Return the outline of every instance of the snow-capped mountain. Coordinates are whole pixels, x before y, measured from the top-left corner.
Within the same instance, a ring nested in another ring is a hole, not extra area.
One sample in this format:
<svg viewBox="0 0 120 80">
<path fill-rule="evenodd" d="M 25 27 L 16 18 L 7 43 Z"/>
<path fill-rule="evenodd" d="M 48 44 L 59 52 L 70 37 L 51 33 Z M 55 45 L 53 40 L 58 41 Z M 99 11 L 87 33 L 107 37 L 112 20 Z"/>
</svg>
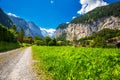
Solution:
<svg viewBox="0 0 120 80">
<path fill-rule="evenodd" d="M 40 27 L 41 32 L 44 37 L 47 36 L 51 36 L 49 37 L 54 38 L 55 34 L 55 32 L 56 30 L 51 28 L 49 29 L 42 28 Z"/>
<path fill-rule="evenodd" d="M 25 32 L 25 36 L 32 36 L 32 37 L 36 36 L 40 36 L 42 38 L 46 36 L 51 36 L 49 37 L 54 38 L 55 33 L 54 35 L 55 31 L 55 29 L 47 29 L 39 27 L 34 23 L 31 21 L 27 21 L 23 19 L 18 16 L 14 15 L 16 14 L 8 13 L 8 15 L 9 17 L 16 26 L 18 31 L 20 31 L 21 28 L 23 28 Z"/>
<path fill-rule="evenodd" d="M 34 25 L 36 24 L 30 21 L 28 23 L 27 21 L 19 17 L 14 14 L 10 13 L 8 13 L 8 15 L 9 17 L 16 26 L 18 31 L 20 31 L 21 28 L 23 28 L 25 33 L 25 36 L 30 36 L 34 37 L 35 36 L 39 36 L 43 38 L 43 36 L 41 32 L 41 31 L 37 25 Z"/>
</svg>

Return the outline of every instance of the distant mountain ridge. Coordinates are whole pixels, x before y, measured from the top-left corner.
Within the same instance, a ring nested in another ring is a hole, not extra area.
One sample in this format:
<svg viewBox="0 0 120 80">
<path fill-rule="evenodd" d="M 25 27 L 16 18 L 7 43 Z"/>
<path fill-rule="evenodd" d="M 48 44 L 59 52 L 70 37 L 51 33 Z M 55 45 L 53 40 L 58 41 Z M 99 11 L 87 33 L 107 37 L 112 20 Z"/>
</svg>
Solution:
<svg viewBox="0 0 120 80">
<path fill-rule="evenodd" d="M 25 36 L 30 36 L 35 37 L 33 36 L 38 36 L 42 38 L 46 36 L 51 36 L 49 37 L 54 38 L 55 29 L 49 29 L 41 28 L 34 23 L 35 22 L 30 21 L 26 21 L 23 19 L 19 17 L 14 16 L 16 15 L 10 15 L 12 14 L 9 15 L 8 13 L 8 15 L 13 22 L 17 27 L 18 32 L 22 27 L 25 31 Z"/>
<path fill-rule="evenodd" d="M 9 17 L 12 21 L 17 27 L 17 29 L 19 32 L 21 28 L 23 28 L 25 33 L 25 36 L 30 36 L 35 37 L 33 36 L 38 36 L 42 38 L 43 38 L 43 36 L 41 32 L 41 31 L 37 25 L 34 25 L 36 24 L 30 21 L 28 22 L 23 19 L 22 18 L 11 15 L 8 15 Z"/>
</svg>

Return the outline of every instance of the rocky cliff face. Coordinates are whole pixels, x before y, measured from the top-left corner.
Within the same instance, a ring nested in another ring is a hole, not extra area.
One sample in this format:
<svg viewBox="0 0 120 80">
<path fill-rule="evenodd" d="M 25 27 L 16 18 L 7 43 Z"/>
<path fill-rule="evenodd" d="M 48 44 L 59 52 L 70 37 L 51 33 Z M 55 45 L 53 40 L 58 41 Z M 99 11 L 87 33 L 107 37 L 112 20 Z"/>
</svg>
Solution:
<svg viewBox="0 0 120 80">
<path fill-rule="evenodd" d="M 62 35 L 65 34 L 66 34 L 66 39 L 72 41 L 73 40 L 77 40 L 81 38 L 85 38 L 84 37 L 92 35 L 92 34 L 101 30 L 105 28 L 114 29 L 119 29 L 120 31 L 120 18 L 112 16 L 108 17 L 104 17 L 92 22 L 93 23 L 87 24 L 80 24 L 82 23 L 77 24 L 71 23 L 68 25 L 69 26 L 63 29 L 59 28 L 57 29 L 55 34 L 55 38 L 57 38 Z"/>
<path fill-rule="evenodd" d="M 56 39 L 65 34 L 67 34 L 67 29 L 65 28 L 63 29 L 60 28 L 56 29 L 55 33 L 55 37 Z"/>
</svg>

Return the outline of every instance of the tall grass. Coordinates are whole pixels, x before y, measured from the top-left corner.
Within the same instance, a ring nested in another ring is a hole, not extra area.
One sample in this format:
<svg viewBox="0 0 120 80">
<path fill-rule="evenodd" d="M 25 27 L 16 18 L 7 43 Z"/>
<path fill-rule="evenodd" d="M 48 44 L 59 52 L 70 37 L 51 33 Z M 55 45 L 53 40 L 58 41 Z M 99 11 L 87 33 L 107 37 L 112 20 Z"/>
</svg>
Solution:
<svg viewBox="0 0 120 80">
<path fill-rule="evenodd" d="M 17 43 L 7 42 L 0 41 L 0 52 L 13 49 L 18 48 L 21 46 Z"/>
<path fill-rule="evenodd" d="M 46 75 L 51 76 L 53 80 L 120 80 L 120 49 L 111 49 L 93 48 L 83 48 L 65 47 L 49 47 L 41 46 L 43 47 L 34 46 L 32 47 L 33 51 L 33 59 L 37 60 L 38 62 L 35 63 L 37 71 L 36 71 L 38 75 L 40 74 L 41 76 L 41 73 L 38 72 L 42 70 L 41 69 L 45 72 Z M 49 78 L 48 80 L 50 80 Z"/>
</svg>

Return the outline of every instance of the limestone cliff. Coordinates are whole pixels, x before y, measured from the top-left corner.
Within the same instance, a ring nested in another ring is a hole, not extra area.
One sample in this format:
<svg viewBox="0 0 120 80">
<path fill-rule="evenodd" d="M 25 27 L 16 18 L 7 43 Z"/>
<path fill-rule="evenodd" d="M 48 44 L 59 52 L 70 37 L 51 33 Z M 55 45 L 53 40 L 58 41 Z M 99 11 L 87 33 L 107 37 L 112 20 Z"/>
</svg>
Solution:
<svg viewBox="0 0 120 80">
<path fill-rule="evenodd" d="M 90 35 L 99 31 L 105 28 L 114 29 L 119 29 L 120 31 L 120 18 L 118 17 L 111 16 L 109 17 L 104 17 L 92 22 L 89 24 L 84 24 L 78 23 L 80 24 L 76 23 L 77 24 L 73 23 L 70 23 L 68 26 L 68 27 L 61 29 L 63 28 L 59 28 L 56 30 L 55 37 L 55 38 L 59 38 L 57 37 L 64 35 L 62 34 L 66 34 L 66 40 L 71 40 L 69 41 L 75 40 L 79 40 L 77 39 L 83 38 L 87 36 L 91 36 Z"/>
</svg>

